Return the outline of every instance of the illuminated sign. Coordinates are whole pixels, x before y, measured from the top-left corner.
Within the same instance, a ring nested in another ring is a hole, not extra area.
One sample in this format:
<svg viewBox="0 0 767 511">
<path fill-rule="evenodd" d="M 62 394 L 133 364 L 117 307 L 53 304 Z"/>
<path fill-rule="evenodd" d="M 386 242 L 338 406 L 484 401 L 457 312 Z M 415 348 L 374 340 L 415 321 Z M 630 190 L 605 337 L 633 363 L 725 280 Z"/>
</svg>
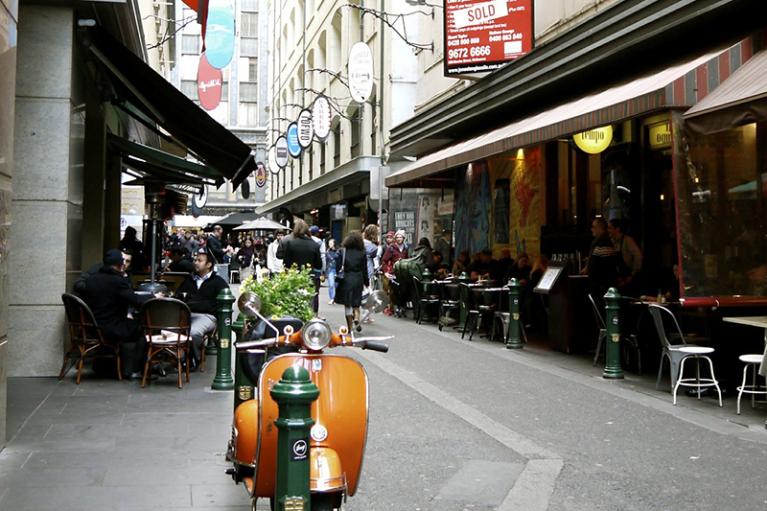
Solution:
<svg viewBox="0 0 767 511">
<path fill-rule="evenodd" d="M 671 125 L 670 121 L 669 121 L 649 126 L 649 144 L 651 149 L 661 149 L 671 147 L 672 137 Z"/>
<path fill-rule="evenodd" d="M 597 128 L 573 135 L 573 139 L 577 147 L 589 154 L 598 154 L 605 150 L 610 144 L 612 142 L 613 132 L 612 126 L 606 126 Z"/>
<path fill-rule="evenodd" d="M 499 68 L 506 63 L 530 52 L 533 45 L 533 0 L 449 0 L 445 3 L 444 15 L 445 75 L 486 72 Z"/>
</svg>

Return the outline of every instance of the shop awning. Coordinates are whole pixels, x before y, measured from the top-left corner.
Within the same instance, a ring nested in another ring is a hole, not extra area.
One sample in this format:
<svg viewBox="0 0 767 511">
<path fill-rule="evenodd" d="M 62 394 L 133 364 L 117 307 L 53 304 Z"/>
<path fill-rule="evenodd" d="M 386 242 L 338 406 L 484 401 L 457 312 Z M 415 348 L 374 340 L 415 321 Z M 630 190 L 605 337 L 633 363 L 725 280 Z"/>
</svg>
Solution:
<svg viewBox="0 0 767 511">
<path fill-rule="evenodd" d="M 155 148 L 136 143 L 115 135 L 109 134 L 108 139 L 108 145 L 116 153 L 121 155 L 121 160 L 124 167 L 136 171 L 131 174 L 140 181 L 135 183 L 157 182 L 167 184 L 198 186 L 204 184 L 214 184 L 220 176 L 219 174 L 208 167 L 183 159 Z"/>
<path fill-rule="evenodd" d="M 687 106 L 684 95 L 676 96 L 671 89 L 674 82 L 717 56 L 719 52 L 712 52 L 695 59 L 570 102 L 453 145 L 430 154 L 386 178 L 386 187 L 432 187 L 444 185 L 444 179 L 435 178 L 436 174 L 488 157 L 523 147 L 584 131 L 596 127 L 614 123 L 665 108 L 679 108 Z"/>
<path fill-rule="evenodd" d="M 750 123 L 767 120 L 767 49 L 755 54 L 708 95 L 685 113 L 686 126 L 692 132 L 701 134 L 714 133 Z"/>
<path fill-rule="evenodd" d="M 255 209 L 257 214 L 262 215 L 275 211 L 281 207 L 295 206 L 297 202 L 301 202 L 297 210 L 302 210 L 304 205 L 311 204 L 316 207 L 324 206 L 332 202 L 329 197 L 329 190 L 340 187 L 351 182 L 358 182 L 363 179 L 368 179 L 371 170 L 377 168 L 381 165 L 381 160 L 377 157 L 363 156 L 355 158 L 331 171 L 324 174 L 308 183 L 302 185 L 279 197 Z M 323 199 L 322 194 L 326 194 Z"/>
<path fill-rule="evenodd" d="M 186 147 L 199 160 L 205 163 L 218 174 L 217 180 L 220 184 L 224 178 L 231 180 L 235 188 L 257 167 L 251 148 L 210 116 L 138 57 L 104 31 L 97 27 L 88 29 L 84 44 L 107 71 L 119 96 L 168 132 L 174 140 Z"/>
</svg>

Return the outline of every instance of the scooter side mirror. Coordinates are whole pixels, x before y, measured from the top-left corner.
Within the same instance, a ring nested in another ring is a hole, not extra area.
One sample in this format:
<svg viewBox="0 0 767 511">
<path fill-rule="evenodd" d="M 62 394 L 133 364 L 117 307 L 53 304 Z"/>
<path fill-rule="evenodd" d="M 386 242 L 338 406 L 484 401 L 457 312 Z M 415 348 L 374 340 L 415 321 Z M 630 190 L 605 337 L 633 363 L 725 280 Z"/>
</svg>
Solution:
<svg viewBox="0 0 767 511">
<path fill-rule="evenodd" d="M 259 317 L 262 304 L 259 296 L 255 293 L 247 291 L 241 294 L 237 302 L 238 308 L 243 315 L 251 319 Z"/>
</svg>

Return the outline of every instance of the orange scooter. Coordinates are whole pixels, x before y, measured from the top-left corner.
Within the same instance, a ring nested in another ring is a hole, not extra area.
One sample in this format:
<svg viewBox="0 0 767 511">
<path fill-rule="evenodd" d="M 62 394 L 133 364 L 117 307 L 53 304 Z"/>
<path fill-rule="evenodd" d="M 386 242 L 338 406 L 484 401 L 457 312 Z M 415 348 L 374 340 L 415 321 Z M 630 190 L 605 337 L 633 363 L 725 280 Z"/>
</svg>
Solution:
<svg viewBox="0 0 767 511">
<path fill-rule="evenodd" d="M 279 412 L 277 403 L 271 398 L 270 391 L 287 368 L 294 365 L 301 365 L 309 372 L 311 380 L 321 391 L 311 406 L 311 416 L 315 424 L 311 427 L 309 447 L 311 511 L 339 511 L 347 496 L 353 496 L 358 487 L 366 441 L 368 416 L 368 384 L 366 372 L 360 363 L 343 355 L 329 354 L 325 350 L 341 347 L 357 347 L 383 352 L 388 351 L 388 345 L 378 342 L 392 337 L 356 338 L 343 326 L 335 333 L 325 321 L 313 318 L 298 330 L 290 324 L 284 325 L 281 331 L 259 313 L 260 303 L 257 296 L 249 293 L 240 297 L 239 308 L 247 316 L 260 319 L 275 334 L 271 338 L 236 342 L 235 347 L 239 354 L 261 355 L 277 348 L 294 350 L 266 361 L 258 373 L 254 398 L 242 402 L 235 408 L 232 434 L 226 456 L 233 466 L 229 471 L 237 483 L 242 482 L 250 497 L 253 510 L 259 498 L 269 498 L 274 507 L 277 440 L 278 431 L 274 424 Z"/>
</svg>

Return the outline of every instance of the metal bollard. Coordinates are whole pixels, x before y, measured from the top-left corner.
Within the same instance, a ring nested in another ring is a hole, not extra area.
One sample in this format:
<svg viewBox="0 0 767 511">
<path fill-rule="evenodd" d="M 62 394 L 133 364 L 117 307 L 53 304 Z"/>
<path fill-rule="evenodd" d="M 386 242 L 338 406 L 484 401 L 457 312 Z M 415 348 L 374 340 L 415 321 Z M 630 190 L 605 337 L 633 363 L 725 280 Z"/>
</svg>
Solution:
<svg viewBox="0 0 767 511">
<path fill-rule="evenodd" d="M 467 319 L 467 310 L 466 305 L 468 302 L 468 297 L 467 288 L 464 286 L 459 286 L 459 297 L 460 301 L 459 312 L 459 321 L 457 326 L 462 329 Z M 467 284 L 470 282 L 470 277 L 465 271 L 460 274 L 457 282 Z"/>
<path fill-rule="evenodd" d="M 524 347 L 523 343 L 520 336 L 520 293 L 520 288 L 519 281 L 515 278 L 513 278 L 509 281 L 510 293 L 509 299 L 510 303 L 510 311 L 508 332 L 506 348 L 509 349 L 520 349 Z"/>
<path fill-rule="evenodd" d="M 243 402 L 253 399 L 255 386 L 254 382 L 250 381 L 242 367 L 246 355 L 235 350 L 234 377 L 234 410 Z M 237 340 L 240 340 L 245 326 L 241 313 L 232 324 L 232 328 Z"/>
<path fill-rule="evenodd" d="M 619 302 L 621 297 L 617 289 L 610 287 L 604 297 L 606 305 L 606 326 L 607 334 L 606 343 L 605 367 L 603 371 L 603 378 L 610 379 L 624 379 L 624 374 L 621 367 L 620 354 L 620 328 L 619 311 L 620 307 Z"/>
<path fill-rule="evenodd" d="M 231 390 L 235 387 L 231 372 L 231 354 L 232 304 L 235 299 L 228 286 L 217 295 L 218 309 L 218 335 L 219 339 L 216 363 L 216 374 L 212 385 L 212 389 L 217 390 Z"/>
<path fill-rule="evenodd" d="M 311 382 L 309 372 L 303 367 L 295 365 L 285 370 L 280 381 L 272 389 L 270 393 L 279 406 L 279 416 L 275 423 L 278 429 L 278 442 L 276 460 L 275 511 L 307 510 L 311 509 L 310 483 L 310 448 L 309 441 L 310 429 L 315 422 L 311 417 L 311 404 L 319 395 L 319 388 Z"/>
</svg>

